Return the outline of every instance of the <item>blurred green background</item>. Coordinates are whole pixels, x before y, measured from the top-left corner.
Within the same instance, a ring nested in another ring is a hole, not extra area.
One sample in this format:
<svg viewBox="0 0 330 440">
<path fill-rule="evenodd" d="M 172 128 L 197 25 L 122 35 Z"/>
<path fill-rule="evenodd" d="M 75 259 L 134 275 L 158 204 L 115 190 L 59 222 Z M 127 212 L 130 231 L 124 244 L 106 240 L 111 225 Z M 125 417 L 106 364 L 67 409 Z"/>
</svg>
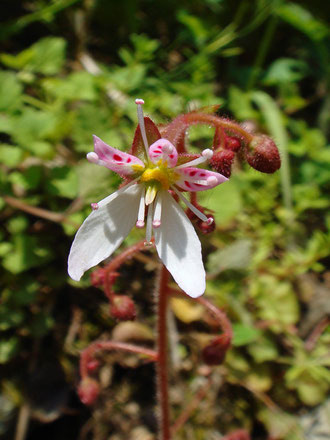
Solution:
<svg viewBox="0 0 330 440">
<path fill-rule="evenodd" d="M 166 123 L 180 113 L 218 103 L 222 114 L 272 136 L 281 151 L 283 168 L 273 175 L 260 174 L 237 159 L 231 181 L 204 195 L 202 204 L 215 211 L 216 232 L 202 238 L 209 277 L 207 295 L 227 312 L 234 325 L 234 345 L 224 365 L 214 369 L 211 389 L 192 417 L 175 437 L 179 439 L 216 440 L 235 428 L 247 428 L 253 439 L 316 440 L 328 431 L 329 355 L 330 218 L 329 209 L 330 152 L 328 142 L 330 111 L 329 84 L 329 6 L 325 1 L 243 0 L 185 0 L 179 1 L 126 0 L 3 0 L 1 4 L 0 53 L 0 248 L 1 270 L 0 333 L 0 438 L 20 440 L 42 439 L 143 440 L 154 439 L 155 425 L 152 367 L 121 355 L 106 356 L 100 374 L 102 393 L 98 402 L 91 410 L 81 406 L 75 393 L 80 351 L 96 338 L 110 336 L 112 331 L 122 340 L 138 339 L 141 344 L 150 343 L 153 324 L 152 292 L 154 268 L 152 251 L 124 266 L 117 287 L 118 292 L 131 294 L 138 306 L 138 322 L 125 327 L 111 319 L 103 293 L 91 286 L 88 275 L 78 284 L 67 278 L 66 261 L 73 235 L 90 210 L 90 204 L 113 192 L 120 180 L 106 169 L 96 168 L 85 160 L 85 153 L 92 150 L 92 134 L 96 134 L 111 145 L 124 150 L 130 147 L 137 121 L 134 97 L 144 98 L 146 113 L 157 123 Z M 199 377 L 200 353 L 209 331 L 204 313 L 194 306 L 173 301 L 173 333 L 177 341 L 173 357 L 173 418 L 207 379 Z M 193 126 L 188 136 L 191 148 L 207 148 L 212 144 L 213 129 Z M 125 243 L 132 243 L 142 236 L 135 230 Z"/>
</svg>

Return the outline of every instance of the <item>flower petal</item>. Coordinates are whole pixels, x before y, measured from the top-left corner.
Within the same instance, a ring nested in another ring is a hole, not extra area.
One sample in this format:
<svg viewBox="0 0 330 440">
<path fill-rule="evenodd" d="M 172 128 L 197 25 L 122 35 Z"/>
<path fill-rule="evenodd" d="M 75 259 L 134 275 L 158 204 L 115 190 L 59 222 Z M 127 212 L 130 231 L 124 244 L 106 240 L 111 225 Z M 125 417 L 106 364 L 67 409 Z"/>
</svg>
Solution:
<svg viewBox="0 0 330 440">
<path fill-rule="evenodd" d="M 160 227 L 154 230 L 156 248 L 160 258 L 173 277 L 176 282 L 185 293 L 194 298 L 198 297 L 204 293 L 205 289 L 205 272 L 202 259 L 200 241 L 190 221 L 182 209 L 173 199 L 168 192 L 164 191 L 160 193 L 162 200 L 162 215 Z"/>
<path fill-rule="evenodd" d="M 145 167 L 143 162 L 135 156 L 121 151 L 114 148 L 104 143 L 101 139 L 94 135 L 94 149 L 99 159 L 99 164 L 103 165 L 108 168 L 117 173 L 125 176 L 134 174 L 142 166 L 141 170 Z"/>
<path fill-rule="evenodd" d="M 218 185 L 227 181 L 228 180 L 226 177 L 219 173 L 203 169 L 192 167 L 187 167 L 185 168 L 175 169 L 175 173 L 176 173 L 181 177 L 174 183 L 185 191 L 201 191 L 213 188 Z"/>
<path fill-rule="evenodd" d="M 167 161 L 167 166 L 171 168 L 175 166 L 177 163 L 178 158 L 178 154 L 176 149 L 171 142 L 166 139 L 162 138 L 153 143 L 149 148 L 149 155 L 152 162 L 156 164 L 161 160 L 165 164 Z"/>
<path fill-rule="evenodd" d="M 96 265 L 109 256 L 117 249 L 135 224 L 138 213 L 140 198 L 142 194 L 143 187 L 138 184 L 134 184 L 127 187 L 122 188 L 109 196 L 98 203 L 98 208 L 91 213 L 84 222 L 78 231 L 71 247 L 68 262 L 68 273 L 72 279 L 79 281 L 84 272 L 90 268 Z"/>
</svg>

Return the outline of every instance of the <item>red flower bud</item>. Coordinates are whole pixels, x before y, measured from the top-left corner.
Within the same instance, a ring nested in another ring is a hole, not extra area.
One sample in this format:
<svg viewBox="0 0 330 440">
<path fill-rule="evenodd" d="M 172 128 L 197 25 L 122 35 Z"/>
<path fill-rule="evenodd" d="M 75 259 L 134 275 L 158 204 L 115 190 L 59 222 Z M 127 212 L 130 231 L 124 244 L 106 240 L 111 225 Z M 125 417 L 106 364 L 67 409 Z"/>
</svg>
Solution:
<svg viewBox="0 0 330 440">
<path fill-rule="evenodd" d="M 230 346 L 230 338 L 225 333 L 220 336 L 214 339 L 210 344 L 205 347 L 202 352 L 202 356 L 204 361 L 207 365 L 219 365 L 223 363 L 226 353 Z"/>
<path fill-rule="evenodd" d="M 210 161 L 210 165 L 215 171 L 220 173 L 226 177 L 230 177 L 231 173 L 231 168 L 235 155 L 234 151 L 228 150 L 220 150 L 215 152 L 211 160 Z"/>
<path fill-rule="evenodd" d="M 281 165 L 281 161 L 279 152 L 277 147 L 275 143 L 272 139 L 265 135 L 254 136 L 253 140 L 248 144 L 246 149 L 245 154 L 246 159 L 250 166 L 257 170 L 261 172 L 268 173 L 273 173 L 279 169 Z"/>
<path fill-rule="evenodd" d="M 249 434 L 246 430 L 242 429 L 240 429 L 226 435 L 223 439 L 224 440 L 249 440 L 251 439 Z"/>
<path fill-rule="evenodd" d="M 105 277 L 105 269 L 101 268 L 99 268 L 91 273 L 90 277 L 91 281 L 91 284 L 95 287 L 99 287 L 103 285 Z"/>
<path fill-rule="evenodd" d="M 228 150 L 230 150 L 236 152 L 240 149 L 241 145 L 241 141 L 239 138 L 232 136 L 227 136 L 224 148 Z"/>
<path fill-rule="evenodd" d="M 85 377 L 80 383 L 78 387 L 78 394 L 81 401 L 83 403 L 86 405 L 91 405 L 95 402 L 98 397 L 100 392 L 100 388 L 98 382 L 95 380 L 89 377 Z"/>
<path fill-rule="evenodd" d="M 119 320 L 134 320 L 136 317 L 136 310 L 135 305 L 132 299 L 125 295 L 116 295 L 114 298 L 112 303 L 110 307 L 110 312 L 111 316 Z"/>
<path fill-rule="evenodd" d="M 87 364 L 87 368 L 89 372 L 93 372 L 93 371 L 97 370 L 100 364 L 101 363 L 97 360 L 90 360 Z"/>
<path fill-rule="evenodd" d="M 216 227 L 215 221 L 213 216 L 208 216 L 209 221 L 207 222 L 200 220 L 197 221 L 196 225 L 203 234 L 208 234 L 214 231 Z M 212 222 L 210 221 L 212 218 Z"/>
</svg>

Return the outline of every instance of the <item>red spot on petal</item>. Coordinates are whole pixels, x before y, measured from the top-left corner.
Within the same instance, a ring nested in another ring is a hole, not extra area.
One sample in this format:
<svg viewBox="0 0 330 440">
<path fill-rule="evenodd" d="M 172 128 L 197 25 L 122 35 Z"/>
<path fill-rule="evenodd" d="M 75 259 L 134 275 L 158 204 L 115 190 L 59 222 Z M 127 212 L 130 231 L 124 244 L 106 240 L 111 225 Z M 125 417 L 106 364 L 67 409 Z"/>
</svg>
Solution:
<svg viewBox="0 0 330 440">
<path fill-rule="evenodd" d="M 190 183 L 186 181 L 184 181 L 185 185 L 189 188 L 191 187 Z"/>
<path fill-rule="evenodd" d="M 194 176 L 196 173 L 196 171 L 190 171 L 189 175 L 190 173 L 190 176 Z"/>
<path fill-rule="evenodd" d="M 122 161 L 122 157 L 116 154 L 114 154 L 113 159 L 116 161 Z"/>
<path fill-rule="evenodd" d="M 175 156 L 172 154 L 170 154 L 169 157 L 172 158 Z"/>
<path fill-rule="evenodd" d="M 127 159 L 127 163 L 130 163 L 132 159 L 129 157 Z"/>
<path fill-rule="evenodd" d="M 204 173 L 200 173 L 201 178 L 202 177 L 206 176 L 206 174 Z"/>
</svg>

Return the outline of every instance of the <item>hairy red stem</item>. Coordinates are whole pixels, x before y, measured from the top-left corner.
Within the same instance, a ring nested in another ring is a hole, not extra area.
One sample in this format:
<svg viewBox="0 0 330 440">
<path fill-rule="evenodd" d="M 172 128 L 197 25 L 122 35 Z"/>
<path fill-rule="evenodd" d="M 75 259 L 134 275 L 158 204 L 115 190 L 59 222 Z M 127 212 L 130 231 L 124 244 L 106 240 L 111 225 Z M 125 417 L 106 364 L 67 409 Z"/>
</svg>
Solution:
<svg viewBox="0 0 330 440">
<path fill-rule="evenodd" d="M 131 344 L 119 342 L 111 341 L 96 341 L 88 346 L 82 353 L 80 359 L 80 372 L 81 378 L 88 376 L 88 364 L 93 358 L 96 352 L 103 350 L 113 351 L 114 350 L 119 350 L 133 353 L 140 354 L 147 356 L 152 361 L 157 361 L 158 357 L 156 351 L 143 347 L 138 346 Z"/>
<path fill-rule="evenodd" d="M 157 314 L 158 319 L 157 324 L 157 344 L 158 350 L 157 373 L 157 395 L 160 414 L 160 435 L 159 440 L 171 440 L 170 427 L 169 401 L 168 386 L 168 364 L 167 351 L 168 347 L 167 334 L 167 315 L 168 293 L 168 284 L 169 274 L 165 266 L 162 266 L 158 283 Z"/>
</svg>

